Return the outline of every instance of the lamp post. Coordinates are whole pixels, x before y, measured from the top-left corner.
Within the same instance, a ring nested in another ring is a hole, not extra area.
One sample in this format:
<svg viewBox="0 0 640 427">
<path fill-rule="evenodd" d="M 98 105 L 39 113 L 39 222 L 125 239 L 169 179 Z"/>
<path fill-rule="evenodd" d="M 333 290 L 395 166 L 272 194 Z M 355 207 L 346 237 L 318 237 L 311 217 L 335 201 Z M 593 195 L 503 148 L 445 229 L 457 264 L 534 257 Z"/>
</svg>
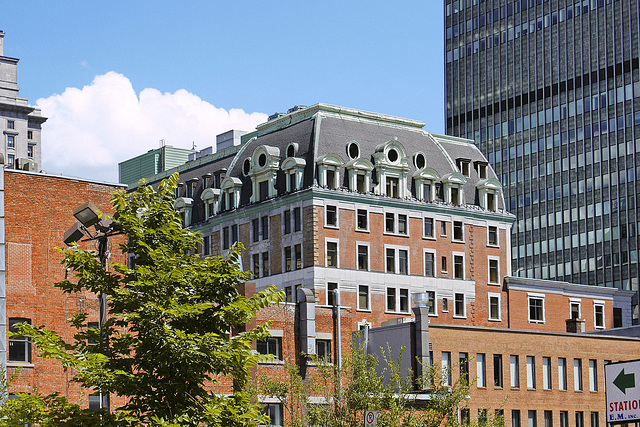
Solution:
<svg viewBox="0 0 640 427">
<path fill-rule="evenodd" d="M 98 258 L 104 270 L 106 270 L 106 264 L 108 256 L 108 241 L 111 236 L 122 234 L 113 224 L 112 220 L 104 215 L 101 219 L 101 214 L 93 202 L 89 201 L 78 207 L 74 210 L 73 215 L 78 221 L 64 233 L 63 238 L 64 243 L 69 246 L 73 243 L 89 241 L 97 241 L 98 245 Z M 99 346 L 102 351 L 103 339 L 103 328 L 106 318 L 106 298 L 101 289 L 98 295 L 99 311 Z M 105 403 L 102 393 L 102 389 L 100 386 L 100 408 L 108 407 L 109 405 Z M 88 228 L 93 226 L 96 229 L 93 233 Z"/>
</svg>

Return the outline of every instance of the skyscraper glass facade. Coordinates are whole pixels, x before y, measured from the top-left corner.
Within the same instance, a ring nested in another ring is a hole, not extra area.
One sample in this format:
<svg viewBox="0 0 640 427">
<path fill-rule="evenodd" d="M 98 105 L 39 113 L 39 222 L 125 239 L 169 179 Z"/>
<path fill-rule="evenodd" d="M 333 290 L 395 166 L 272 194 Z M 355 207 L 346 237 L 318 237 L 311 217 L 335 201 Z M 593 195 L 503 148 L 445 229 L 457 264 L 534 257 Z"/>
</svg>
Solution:
<svg viewBox="0 0 640 427">
<path fill-rule="evenodd" d="M 445 113 L 447 134 L 473 139 L 485 154 L 503 182 L 507 209 L 517 217 L 512 236 L 513 275 L 523 276 L 637 290 L 640 216 L 636 215 L 637 194 L 640 190 L 640 147 L 639 2 L 626 0 L 445 0 Z"/>
</svg>

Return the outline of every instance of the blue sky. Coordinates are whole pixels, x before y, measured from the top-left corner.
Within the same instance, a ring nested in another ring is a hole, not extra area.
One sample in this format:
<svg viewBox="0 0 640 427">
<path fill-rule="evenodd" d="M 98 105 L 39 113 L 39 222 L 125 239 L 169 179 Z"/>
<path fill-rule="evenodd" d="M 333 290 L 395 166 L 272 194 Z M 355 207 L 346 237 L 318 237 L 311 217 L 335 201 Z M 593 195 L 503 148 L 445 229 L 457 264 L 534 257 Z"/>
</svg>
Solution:
<svg viewBox="0 0 640 427">
<path fill-rule="evenodd" d="M 18 76 L 22 96 L 41 107 L 49 119 L 43 130 L 43 168 L 55 172 L 109 181 L 117 181 L 117 163 L 158 145 L 159 138 L 174 146 L 203 148 L 212 144 L 216 134 L 233 127 L 250 127 L 264 120 L 265 115 L 299 104 L 308 105 L 322 102 L 422 120 L 427 131 L 443 133 L 443 6 L 440 0 L 415 1 L 337 1 L 313 2 L 287 1 L 233 1 L 150 2 L 134 1 L 84 2 L 13 1 L 3 5 L 4 55 L 20 58 Z M 80 169 L 72 158 L 82 147 L 93 159 Z"/>
</svg>

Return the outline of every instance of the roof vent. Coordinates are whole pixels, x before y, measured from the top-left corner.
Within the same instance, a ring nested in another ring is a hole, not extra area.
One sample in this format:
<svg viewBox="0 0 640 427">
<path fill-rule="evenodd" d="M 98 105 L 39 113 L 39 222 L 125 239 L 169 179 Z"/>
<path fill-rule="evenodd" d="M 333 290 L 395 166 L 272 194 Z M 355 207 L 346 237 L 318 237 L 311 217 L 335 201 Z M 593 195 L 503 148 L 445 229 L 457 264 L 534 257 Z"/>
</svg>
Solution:
<svg viewBox="0 0 640 427">
<path fill-rule="evenodd" d="M 271 121 L 279 118 L 285 115 L 285 114 L 277 112 L 268 117 L 268 121 Z"/>
<path fill-rule="evenodd" d="M 303 109 L 308 108 L 304 105 L 295 105 L 295 106 L 289 109 L 288 108 L 287 114 L 289 114 Z"/>
</svg>

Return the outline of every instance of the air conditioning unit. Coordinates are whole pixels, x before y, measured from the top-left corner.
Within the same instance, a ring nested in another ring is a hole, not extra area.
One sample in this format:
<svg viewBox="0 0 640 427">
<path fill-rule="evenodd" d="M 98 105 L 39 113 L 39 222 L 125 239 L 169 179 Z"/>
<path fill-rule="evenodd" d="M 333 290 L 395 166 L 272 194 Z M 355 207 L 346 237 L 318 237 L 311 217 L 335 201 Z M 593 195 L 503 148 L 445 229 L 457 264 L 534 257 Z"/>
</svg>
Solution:
<svg viewBox="0 0 640 427">
<path fill-rule="evenodd" d="M 21 170 L 30 171 L 36 171 L 36 164 L 32 159 L 24 158 L 18 158 L 17 161 L 17 168 Z"/>
</svg>

